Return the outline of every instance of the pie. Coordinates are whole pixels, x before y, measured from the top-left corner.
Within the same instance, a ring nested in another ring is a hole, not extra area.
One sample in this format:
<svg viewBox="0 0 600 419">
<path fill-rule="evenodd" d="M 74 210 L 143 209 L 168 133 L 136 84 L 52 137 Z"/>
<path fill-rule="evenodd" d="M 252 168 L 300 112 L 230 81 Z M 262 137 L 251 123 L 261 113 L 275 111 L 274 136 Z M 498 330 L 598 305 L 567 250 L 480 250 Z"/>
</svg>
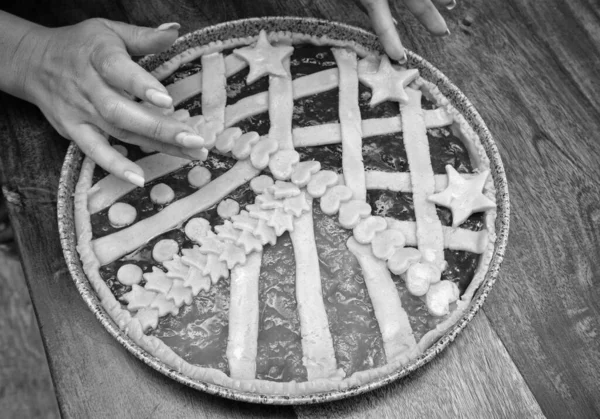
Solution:
<svg viewBox="0 0 600 419">
<path fill-rule="evenodd" d="M 193 161 L 122 144 L 114 146 L 145 169 L 146 186 L 139 189 L 108 174 L 85 158 L 74 195 L 78 250 L 86 274 L 106 311 L 134 342 L 168 366 L 195 380 L 262 395 L 301 395 L 354 387 L 393 372 L 420 356 L 462 317 L 489 267 L 495 245 L 496 194 L 489 159 L 476 132 L 435 85 L 422 78 L 417 69 L 401 67 L 351 41 L 343 41 L 290 32 L 262 32 L 256 36 L 224 40 L 192 48 L 171 58 L 153 71 L 174 98 L 173 116 L 193 126 L 206 141 L 202 159 Z"/>
</svg>

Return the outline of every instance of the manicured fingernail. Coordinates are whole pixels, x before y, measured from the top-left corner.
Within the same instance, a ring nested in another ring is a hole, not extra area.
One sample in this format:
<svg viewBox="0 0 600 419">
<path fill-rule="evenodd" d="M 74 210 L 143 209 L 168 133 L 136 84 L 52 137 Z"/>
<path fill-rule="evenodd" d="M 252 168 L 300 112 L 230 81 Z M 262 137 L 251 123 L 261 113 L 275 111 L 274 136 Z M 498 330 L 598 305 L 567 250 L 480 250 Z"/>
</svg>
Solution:
<svg viewBox="0 0 600 419">
<path fill-rule="evenodd" d="M 447 29 L 444 35 L 445 36 L 451 35 L 450 34 L 450 33 L 449 29 Z"/>
<path fill-rule="evenodd" d="M 451 10 L 455 8 L 456 6 L 456 0 L 452 0 L 451 3 L 446 6 L 447 10 Z"/>
<path fill-rule="evenodd" d="M 157 106 L 164 108 L 169 108 L 173 105 L 173 100 L 168 94 L 152 88 L 146 91 L 146 95 L 147 99 Z"/>
<path fill-rule="evenodd" d="M 133 184 L 139 187 L 144 187 L 145 182 L 144 177 L 138 174 L 131 171 L 125 171 L 124 175 L 127 180 Z"/>
<path fill-rule="evenodd" d="M 208 152 L 209 151 L 205 148 L 199 148 L 195 149 L 185 150 L 184 153 L 194 159 L 199 160 L 206 160 Z"/>
<path fill-rule="evenodd" d="M 203 147 L 204 143 L 204 139 L 200 136 L 189 133 L 183 132 L 177 135 L 176 138 L 177 143 L 185 147 L 192 148 L 198 148 Z"/>
<path fill-rule="evenodd" d="M 165 23 L 160 25 L 157 29 L 159 31 L 178 30 L 181 28 L 180 24 L 175 22 L 170 22 L 172 23 Z"/>
<path fill-rule="evenodd" d="M 406 51 L 403 51 L 403 57 L 397 61 L 399 62 L 397 63 L 404 64 L 407 62 L 407 58 Z"/>
<path fill-rule="evenodd" d="M 395 25 L 398 25 L 398 21 L 394 18 L 392 16 L 392 20 Z"/>
</svg>

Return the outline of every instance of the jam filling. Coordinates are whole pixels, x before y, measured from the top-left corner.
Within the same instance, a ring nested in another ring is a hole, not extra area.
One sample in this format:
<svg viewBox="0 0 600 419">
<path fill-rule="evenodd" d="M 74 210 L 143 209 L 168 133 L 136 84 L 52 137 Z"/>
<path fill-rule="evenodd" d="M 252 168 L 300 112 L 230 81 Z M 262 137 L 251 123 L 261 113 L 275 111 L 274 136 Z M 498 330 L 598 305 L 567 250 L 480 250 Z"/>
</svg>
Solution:
<svg viewBox="0 0 600 419">
<path fill-rule="evenodd" d="M 336 217 L 322 214 L 317 198 L 313 205 L 316 244 L 319 256 L 323 297 L 338 365 L 349 376 L 356 372 L 381 366 L 386 363 L 381 335 L 360 267 L 345 244 L 353 231 L 341 228 Z M 290 235 L 286 233 L 279 238 L 275 246 L 264 247 L 259 285 L 259 328 L 256 378 L 275 381 L 307 381 L 306 369 L 302 362 L 301 335 L 295 289 L 295 263 Z M 158 327 L 148 334 L 158 337 L 189 363 L 228 372 L 226 349 L 228 333 L 229 278 L 212 285 L 209 292 L 201 291 L 190 306 L 183 306 L 177 316 L 168 315 L 160 319 Z M 234 166 L 234 159 L 210 153 L 207 162 L 194 162 L 179 170 L 136 189 L 118 200 L 134 206 L 138 213 L 136 223 L 155 214 L 164 207 L 153 204 L 149 198 L 150 189 L 157 183 L 165 183 L 175 191 L 177 200 L 196 192 L 187 182 L 187 173 L 192 166 L 199 164 L 209 168 L 213 180 Z M 364 169 L 391 172 L 409 172 L 402 132 L 363 139 Z M 153 245 L 164 237 L 176 240 L 181 248 L 191 248 L 194 244 L 183 234 L 184 225 L 163 233 L 133 253 L 100 268 L 101 276 L 118 300 L 132 288 L 119 283 L 115 274 L 124 263 L 136 263 L 146 274 L 154 267 L 166 269 L 151 258 Z M 445 165 L 449 164 L 462 173 L 472 173 L 467 149 L 449 128 L 427 129 L 434 174 L 445 174 Z M 294 101 L 293 128 L 338 122 L 338 88 Z M 412 194 L 370 189 L 367 195 L 373 214 L 411 221 L 415 220 Z M 417 341 L 443 319 L 429 314 L 422 300 L 411 295 L 400 276 L 392 275 L 403 306 L 407 313 Z M 291 70 L 293 79 L 337 66 L 329 47 L 296 47 L 291 57 Z M 474 275 L 480 256 L 473 253 L 446 249 L 444 253 L 448 266 L 441 278 L 456 282 L 462 294 Z M 245 80 L 248 72 L 247 68 L 227 78 L 227 106 L 256 93 L 268 91 L 268 76 L 248 86 Z M 341 173 L 342 146 L 338 144 L 298 149 L 302 160 L 318 160 L 323 168 Z M 361 83 L 359 87 L 359 105 L 362 119 L 399 116 L 398 103 L 387 102 L 370 108 L 371 90 Z M 236 123 L 244 132 L 255 131 L 266 136 L 270 127 L 268 111 Z M 93 239 L 99 238 L 119 230 L 109 224 L 106 209 L 91 216 Z M 246 183 L 227 197 L 237 201 L 242 209 L 254 201 L 255 195 Z M 165 85 L 187 77 L 201 70 L 200 59 L 196 59 L 165 80 Z M 202 114 L 201 94 L 181 103 L 177 108 L 188 109 L 192 116 Z M 483 213 L 471 215 L 461 227 L 476 231 L 483 229 Z M 214 226 L 224 223 L 214 206 L 196 215 L 207 219 Z M 451 212 L 447 208 L 435 207 L 444 227 L 452 224 Z M 126 145 L 130 159 L 136 160 L 146 155 L 136 146 Z M 97 166 L 94 173 L 94 183 L 106 176 L 106 172 Z M 434 109 L 435 105 L 423 95 L 422 109 Z"/>
</svg>

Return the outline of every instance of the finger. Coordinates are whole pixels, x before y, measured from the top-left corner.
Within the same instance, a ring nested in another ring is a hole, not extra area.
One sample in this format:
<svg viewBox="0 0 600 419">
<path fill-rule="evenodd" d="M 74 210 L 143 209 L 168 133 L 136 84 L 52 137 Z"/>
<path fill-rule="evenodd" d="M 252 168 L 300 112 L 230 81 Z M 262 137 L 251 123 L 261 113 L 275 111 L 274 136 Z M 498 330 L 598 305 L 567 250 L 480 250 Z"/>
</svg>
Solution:
<svg viewBox="0 0 600 419">
<path fill-rule="evenodd" d="M 435 35 L 441 36 L 449 34 L 448 28 L 444 19 L 434 5 L 431 0 L 403 0 L 406 6 L 422 25 L 426 27 L 428 31 Z"/>
<path fill-rule="evenodd" d="M 108 128 L 107 133 L 121 141 L 158 152 L 174 156 L 191 160 L 203 160 L 207 153 L 205 149 L 185 149 L 158 141 L 152 140 L 130 132 L 122 130 L 117 130 L 113 128 Z"/>
<path fill-rule="evenodd" d="M 139 135 L 154 140 L 187 148 L 201 148 L 204 144 L 203 138 L 195 133 L 190 126 L 171 117 L 163 115 L 155 110 L 132 101 L 119 94 L 101 82 L 91 86 L 94 93 L 88 97 L 96 109 L 107 124 Z"/>
<path fill-rule="evenodd" d="M 69 135 L 77 144 L 83 152 L 86 155 L 108 172 L 139 187 L 143 187 L 145 182 L 143 170 L 136 164 L 132 162 L 121 154 L 109 144 L 105 134 L 101 133 L 97 128 L 87 124 L 82 124 L 69 129 Z"/>
<path fill-rule="evenodd" d="M 109 84 L 117 89 L 126 91 L 143 100 L 147 100 L 159 107 L 166 108 L 171 108 L 173 101 L 166 89 L 162 84 L 140 66 L 131 60 L 130 56 L 119 46 L 114 45 L 104 47 L 93 54 L 91 58 L 92 64 L 101 77 Z"/>
<path fill-rule="evenodd" d="M 132 55 L 143 55 L 156 53 L 164 51 L 172 45 L 177 38 L 180 25 L 176 23 L 163 24 L 156 29 L 152 28 L 136 26 L 120 22 L 105 20 L 104 23 L 118 35 L 123 40 L 128 52 Z"/>
<path fill-rule="evenodd" d="M 369 15 L 375 31 L 379 38 L 385 51 L 390 58 L 397 60 L 403 63 L 406 61 L 406 54 L 393 20 L 387 0 L 361 0 Z"/>
</svg>

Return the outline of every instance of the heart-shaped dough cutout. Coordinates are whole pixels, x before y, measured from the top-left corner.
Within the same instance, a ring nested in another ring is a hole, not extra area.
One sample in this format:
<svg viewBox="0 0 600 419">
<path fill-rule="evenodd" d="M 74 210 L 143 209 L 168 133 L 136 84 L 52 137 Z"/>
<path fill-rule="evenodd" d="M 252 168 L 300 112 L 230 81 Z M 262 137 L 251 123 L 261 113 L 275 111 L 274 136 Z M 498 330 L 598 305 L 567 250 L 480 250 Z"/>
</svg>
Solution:
<svg viewBox="0 0 600 419">
<path fill-rule="evenodd" d="M 277 151 L 279 147 L 278 142 L 274 139 L 264 136 L 260 140 L 252 149 L 250 157 L 252 165 L 257 169 L 262 170 L 268 166 L 271 155 Z"/>
<path fill-rule="evenodd" d="M 458 300 L 460 294 L 458 287 L 455 283 L 447 280 L 443 280 L 430 286 L 430 288 L 426 296 L 426 305 L 429 312 L 435 316 L 443 316 L 449 313 L 449 305 Z"/>
<path fill-rule="evenodd" d="M 364 201 L 360 200 L 351 200 L 341 204 L 339 211 L 339 216 L 338 220 L 343 227 L 349 229 L 356 227 L 362 218 L 368 217 L 371 213 L 371 208 L 369 204 Z"/>
<path fill-rule="evenodd" d="M 372 251 L 375 257 L 386 261 L 399 249 L 403 248 L 406 242 L 404 234 L 398 230 L 389 229 L 380 232 L 371 240 L 371 245 Z"/>
<path fill-rule="evenodd" d="M 338 212 L 341 204 L 348 201 L 352 198 L 352 190 L 346 186 L 342 185 L 336 185 L 326 190 L 326 191 L 320 200 L 320 207 L 323 212 L 328 215 L 332 215 Z"/>
<path fill-rule="evenodd" d="M 266 191 L 270 187 L 274 185 L 274 182 L 272 178 L 266 175 L 261 175 L 254 178 L 250 181 L 250 187 L 256 194 L 260 194 Z"/>
<path fill-rule="evenodd" d="M 286 180 L 290 178 L 294 170 L 295 165 L 299 162 L 299 153 L 294 150 L 279 150 L 272 155 L 269 162 L 269 168 L 271 172 L 276 179 L 282 180 Z"/>
<path fill-rule="evenodd" d="M 415 296 L 423 296 L 428 292 L 430 285 L 439 282 L 441 277 L 441 271 L 434 264 L 417 262 L 409 266 L 406 277 L 406 283 L 408 291 Z"/>
<path fill-rule="evenodd" d="M 321 166 L 320 162 L 316 161 L 305 161 L 297 164 L 291 176 L 291 181 L 299 187 L 303 187 L 307 185 L 311 178 L 314 174 L 320 171 Z"/>
<path fill-rule="evenodd" d="M 400 248 L 396 250 L 388 260 L 387 263 L 388 268 L 393 274 L 399 275 L 407 271 L 412 264 L 417 263 L 421 260 L 421 253 L 418 249 L 409 247 L 407 248 Z"/>
<path fill-rule="evenodd" d="M 321 170 L 313 175 L 310 180 L 307 186 L 307 191 L 311 196 L 315 198 L 319 198 L 323 196 L 328 188 L 338 183 L 338 176 L 335 172 L 328 170 Z"/>
<path fill-rule="evenodd" d="M 382 217 L 378 216 L 370 216 L 363 219 L 354 227 L 354 237 L 356 241 L 362 244 L 367 244 L 371 243 L 377 234 L 387 229 L 387 224 L 386 220 Z"/>
<path fill-rule="evenodd" d="M 238 138 L 233 147 L 232 153 L 235 158 L 239 160 L 243 160 L 249 157 L 252 149 L 252 146 L 258 142 L 260 137 L 257 132 L 247 132 Z"/>
<path fill-rule="evenodd" d="M 230 152 L 233 148 L 235 143 L 243 134 L 242 130 L 238 127 L 232 127 L 226 129 L 222 132 L 217 135 L 216 144 L 215 146 L 218 151 L 222 153 L 226 153 Z"/>
</svg>

